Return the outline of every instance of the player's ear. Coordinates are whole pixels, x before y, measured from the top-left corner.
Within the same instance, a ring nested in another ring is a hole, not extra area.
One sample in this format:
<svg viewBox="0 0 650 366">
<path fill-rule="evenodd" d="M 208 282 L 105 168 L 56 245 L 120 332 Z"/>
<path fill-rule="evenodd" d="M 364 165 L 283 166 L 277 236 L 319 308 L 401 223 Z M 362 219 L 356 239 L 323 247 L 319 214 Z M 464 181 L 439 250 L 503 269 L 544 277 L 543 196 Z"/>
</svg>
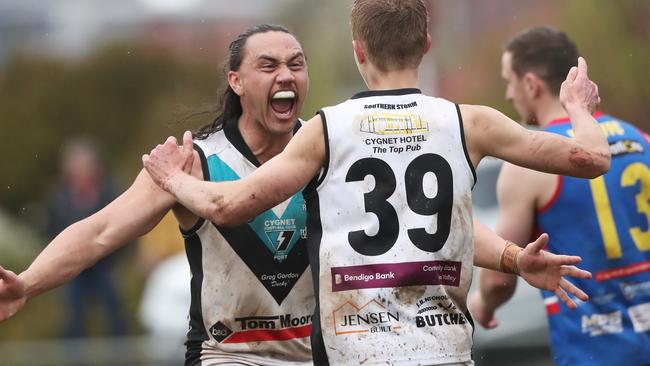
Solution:
<svg viewBox="0 0 650 366">
<path fill-rule="evenodd" d="M 243 89 L 242 81 L 240 77 L 239 72 L 230 70 L 232 71 L 228 71 L 227 76 L 228 81 L 229 85 L 237 95 L 242 96 L 244 88 Z"/>
<path fill-rule="evenodd" d="M 363 49 L 361 42 L 357 41 L 358 40 L 353 40 L 352 43 L 354 54 L 358 64 L 364 64 L 366 61 L 365 51 Z"/>
<path fill-rule="evenodd" d="M 527 72 L 523 77 L 524 87 L 526 94 L 531 98 L 538 98 L 541 94 L 543 90 L 544 85 L 542 80 L 535 74 L 531 72 Z"/>
<path fill-rule="evenodd" d="M 430 49 L 432 45 L 432 41 L 431 36 L 430 34 L 427 34 L 427 37 L 425 45 L 423 52 L 423 54 L 426 54 Z"/>
</svg>

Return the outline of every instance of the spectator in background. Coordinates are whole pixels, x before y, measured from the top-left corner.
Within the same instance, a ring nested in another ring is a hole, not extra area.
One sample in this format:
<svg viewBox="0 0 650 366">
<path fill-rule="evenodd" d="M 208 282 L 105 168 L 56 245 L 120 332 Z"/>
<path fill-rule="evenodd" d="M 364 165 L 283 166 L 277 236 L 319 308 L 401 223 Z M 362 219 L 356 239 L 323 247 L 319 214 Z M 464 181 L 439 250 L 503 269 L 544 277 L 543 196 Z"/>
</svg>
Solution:
<svg viewBox="0 0 650 366">
<path fill-rule="evenodd" d="M 116 197 L 118 191 L 107 173 L 94 144 L 84 138 L 73 138 L 64 145 L 60 161 L 61 177 L 51 200 L 47 235 L 53 238 L 70 225 L 91 215 L 103 208 Z M 103 313 L 108 334 L 115 336 L 124 334 L 125 326 L 121 302 L 112 279 L 112 271 L 115 253 L 100 260 L 94 265 L 81 272 L 66 288 L 66 315 L 64 329 L 66 337 L 84 337 L 87 333 L 87 316 L 94 302 Z"/>
</svg>

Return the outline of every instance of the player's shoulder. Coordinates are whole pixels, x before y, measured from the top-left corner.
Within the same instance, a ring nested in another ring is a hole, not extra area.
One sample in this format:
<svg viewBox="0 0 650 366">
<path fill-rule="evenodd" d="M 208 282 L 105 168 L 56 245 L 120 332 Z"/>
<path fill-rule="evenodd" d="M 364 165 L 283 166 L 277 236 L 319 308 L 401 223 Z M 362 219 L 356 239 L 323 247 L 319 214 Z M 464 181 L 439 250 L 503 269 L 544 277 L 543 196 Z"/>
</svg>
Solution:
<svg viewBox="0 0 650 366">
<path fill-rule="evenodd" d="M 302 122 L 301 128 L 298 130 L 297 135 L 301 135 L 299 142 L 303 142 L 311 144 L 321 140 L 324 132 L 324 127 L 325 117 L 322 113 L 318 113 L 308 120 Z"/>
<path fill-rule="evenodd" d="M 206 157 L 211 155 L 218 154 L 226 148 L 231 144 L 226 137 L 223 129 L 212 132 L 212 133 L 200 139 L 194 139 L 194 145 L 195 149 L 201 154 L 205 155 Z"/>
<path fill-rule="evenodd" d="M 499 129 L 495 127 L 508 118 L 496 109 L 482 105 L 458 104 L 458 112 L 460 121 L 462 124 L 467 140 L 469 146 L 492 144 L 495 134 Z"/>
<path fill-rule="evenodd" d="M 497 115 L 501 115 L 501 112 L 491 107 L 480 105 L 462 104 L 458 104 L 459 109 L 464 121 L 468 123 L 483 122 L 487 122 L 493 117 Z"/>
<path fill-rule="evenodd" d="M 634 138 L 635 136 L 644 138 L 650 144 L 647 132 L 642 129 L 638 126 L 625 120 L 612 115 L 600 112 L 598 112 L 593 115 L 597 120 L 603 132 L 608 137 L 626 136 Z"/>
</svg>

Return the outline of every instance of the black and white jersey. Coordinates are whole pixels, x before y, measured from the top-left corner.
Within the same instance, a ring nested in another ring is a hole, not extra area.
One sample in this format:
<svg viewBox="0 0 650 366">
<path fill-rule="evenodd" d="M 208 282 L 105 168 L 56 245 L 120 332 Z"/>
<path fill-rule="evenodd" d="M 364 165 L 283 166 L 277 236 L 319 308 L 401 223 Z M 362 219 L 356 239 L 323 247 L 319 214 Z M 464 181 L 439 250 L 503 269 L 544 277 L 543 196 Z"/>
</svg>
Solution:
<svg viewBox="0 0 650 366">
<path fill-rule="evenodd" d="M 473 256 L 471 190 L 475 181 L 475 173 L 465 146 L 461 117 L 458 106 L 445 100 L 422 95 L 417 88 L 364 92 L 341 104 L 321 110 L 326 146 L 326 165 L 314 188 L 306 193 L 308 212 L 308 246 L 318 299 L 312 342 L 315 364 L 350 365 L 390 364 L 399 365 L 471 364 L 472 325 L 465 303 L 472 276 Z"/>
<path fill-rule="evenodd" d="M 314 307 L 314 294 L 309 271 L 305 237 L 306 208 L 301 192 L 286 201 L 264 212 L 247 223 L 237 227 L 222 227 L 201 219 L 194 228 L 183 233 L 192 275 L 191 290 L 190 328 L 188 333 L 186 365 L 305 365 L 312 364 L 309 338 Z M 195 147 L 201 157 L 204 179 L 212 181 L 225 181 L 236 180 L 251 174 L 260 164 L 244 142 L 235 121 L 230 121 L 224 128 L 205 139 L 195 141 Z"/>
</svg>

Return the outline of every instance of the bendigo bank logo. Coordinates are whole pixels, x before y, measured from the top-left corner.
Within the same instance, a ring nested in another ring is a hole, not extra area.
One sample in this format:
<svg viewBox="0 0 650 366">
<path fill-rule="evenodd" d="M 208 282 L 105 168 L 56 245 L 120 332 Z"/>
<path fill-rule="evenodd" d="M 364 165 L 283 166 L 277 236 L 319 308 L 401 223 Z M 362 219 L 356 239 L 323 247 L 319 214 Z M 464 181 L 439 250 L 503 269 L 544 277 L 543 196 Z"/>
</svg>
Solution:
<svg viewBox="0 0 650 366">
<path fill-rule="evenodd" d="M 360 124 L 360 131 L 370 133 L 382 135 L 405 135 L 417 133 L 429 132 L 428 122 L 422 120 L 419 115 L 413 114 L 378 113 L 375 113 L 362 120 Z"/>
<path fill-rule="evenodd" d="M 399 312 L 387 310 L 384 306 L 375 300 L 372 300 L 360 307 L 349 301 L 348 301 L 333 311 L 334 333 L 338 335 L 357 333 L 367 333 L 392 332 L 399 333 L 401 328 Z"/>
</svg>

